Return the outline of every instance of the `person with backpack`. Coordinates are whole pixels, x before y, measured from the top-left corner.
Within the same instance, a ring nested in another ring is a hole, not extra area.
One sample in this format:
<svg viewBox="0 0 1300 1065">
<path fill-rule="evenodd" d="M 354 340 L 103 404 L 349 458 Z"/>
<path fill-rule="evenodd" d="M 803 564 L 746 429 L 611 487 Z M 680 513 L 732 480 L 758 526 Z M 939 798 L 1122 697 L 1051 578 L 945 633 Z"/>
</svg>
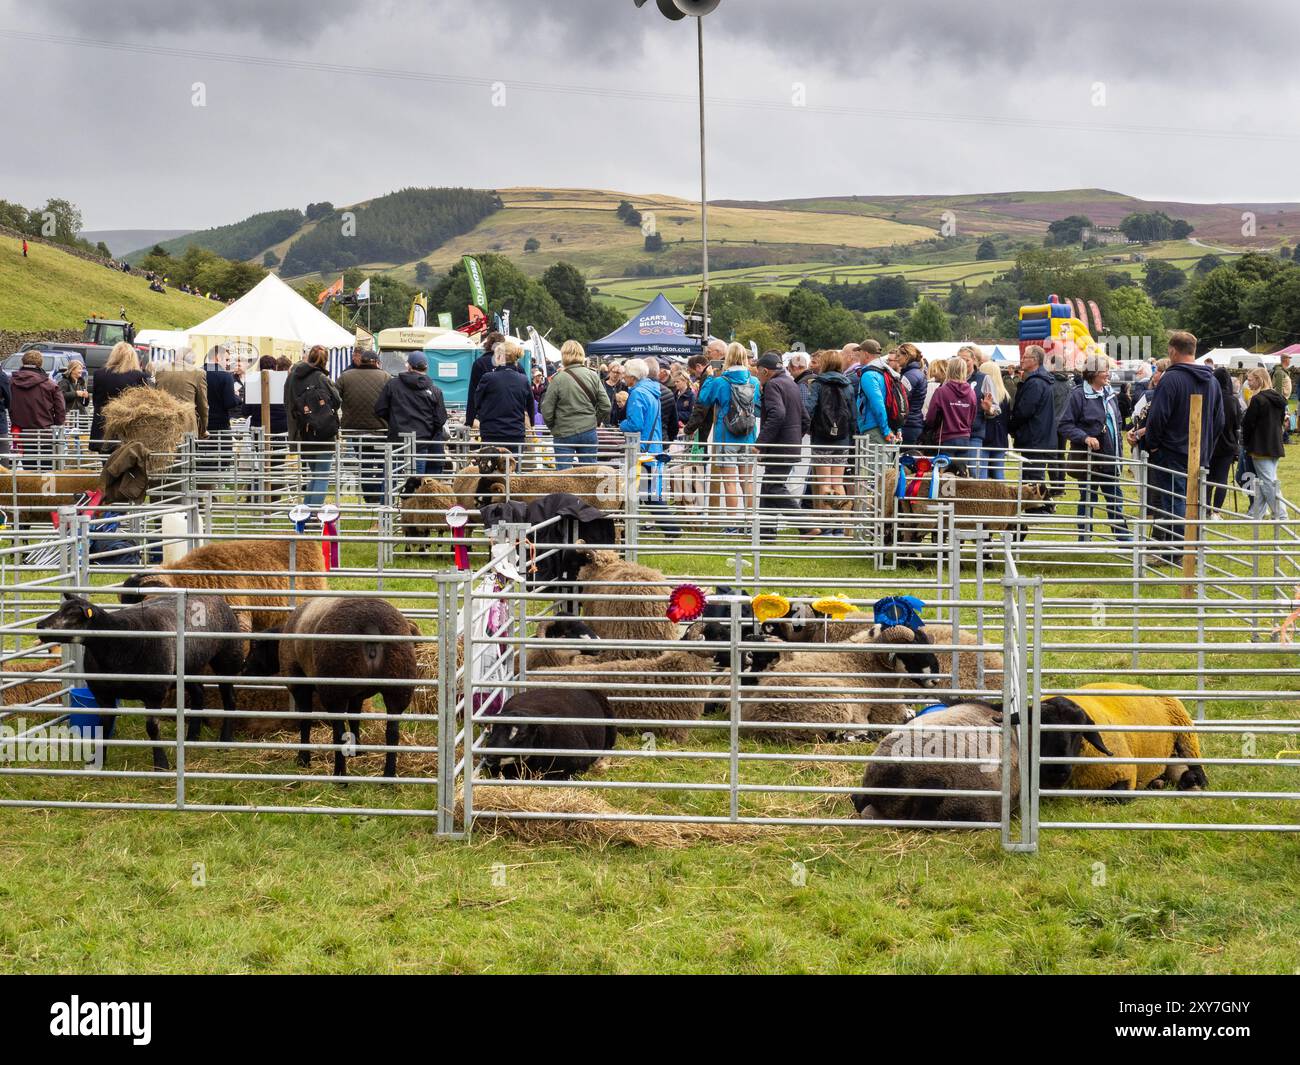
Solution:
<svg viewBox="0 0 1300 1065">
<path fill-rule="evenodd" d="M 928 379 L 924 359 L 919 349 L 913 343 L 904 343 L 898 347 L 898 356 L 903 368 L 901 376 L 907 391 L 907 414 L 901 429 L 901 438 L 904 445 L 918 444 L 924 428 L 924 410 L 928 387 Z"/>
<path fill-rule="evenodd" d="M 844 356 L 842 351 L 831 350 L 820 353 L 820 372 L 810 386 L 806 403 L 810 417 L 809 426 L 811 449 L 813 511 L 843 509 L 848 502 L 844 476 L 845 468 L 852 460 L 852 446 L 857 423 L 853 384 L 844 372 Z M 820 535 L 821 529 L 806 529 L 807 535 Z M 831 535 L 838 535 L 843 530 L 834 530 Z"/>
<path fill-rule="evenodd" d="M 900 432 L 906 420 L 908 409 L 907 391 L 899 375 L 888 364 L 884 356 L 877 353 L 862 367 L 857 390 L 857 434 L 866 436 L 875 444 L 895 443 L 901 440 Z M 864 344 L 859 350 L 865 350 Z"/>
<path fill-rule="evenodd" d="M 724 507 L 737 511 L 743 502 L 746 509 L 751 508 L 753 487 L 748 477 L 742 478 L 739 472 L 753 463 L 753 445 L 757 438 L 757 425 L 762 385 L 748 369 L 749 348 L 733 342 L 727 349 L 721 373 L 705 380 L 700 389 L 697 408 L 713 409 L 714 415 L 714 438 L 713 468 L 721 486 Z M 739 527 L 728 527 L 723 533 L 740 533 Z"/>
<path fill-rule="evenodd" d="M 290 442 L 299 444 L 299 452 L 309 474 L 305 502 L 308 507 L 320 507 L 324 502 L 334 450 L 334 443 L 340 428 L 339 414 L 341 399 L 335 385 L 327 375 L 328 352 L 318 344 L 310 349 L 305 358 L 292 366 L 285 384 L 285 404 Z"/>
</svg>

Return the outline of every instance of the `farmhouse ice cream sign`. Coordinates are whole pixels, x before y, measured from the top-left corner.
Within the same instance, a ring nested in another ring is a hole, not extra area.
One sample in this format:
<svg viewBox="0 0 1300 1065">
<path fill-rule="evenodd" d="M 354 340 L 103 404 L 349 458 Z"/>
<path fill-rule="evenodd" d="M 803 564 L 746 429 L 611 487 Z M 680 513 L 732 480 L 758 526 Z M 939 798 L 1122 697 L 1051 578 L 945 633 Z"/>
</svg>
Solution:
<svg viewBox="0 0 1300 1065">
<path fill-rule="evenodd" d="M 664 335 L 685 336 L 684 325 L 664 314 L 655 314 L 643 317 L 638 320 L 638 332 L 643 336 Z"/>
</svg>

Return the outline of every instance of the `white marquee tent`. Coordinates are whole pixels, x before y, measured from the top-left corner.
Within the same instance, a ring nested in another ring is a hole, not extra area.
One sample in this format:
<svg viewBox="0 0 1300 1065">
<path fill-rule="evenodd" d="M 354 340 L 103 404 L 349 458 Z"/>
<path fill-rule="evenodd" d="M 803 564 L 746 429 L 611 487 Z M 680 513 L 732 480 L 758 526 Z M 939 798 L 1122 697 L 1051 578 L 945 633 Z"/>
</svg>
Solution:
<svg viewBox="0 0 1300 1065">
<path fill-rule="evenodd" d="M 190 346 L 200 358 L 213 346 L 224 345 L 236 356 L 248 363 L 265 354 L 299 359 L 312 346 L 321 345 L 330 352 L 331 373 L 335 374 L 347 365 L 354 343 L 354 334 L 333 321 L 274 274 L 268 274 L 256 287 L 212 317 L 188 330 Z"/>
</svg>

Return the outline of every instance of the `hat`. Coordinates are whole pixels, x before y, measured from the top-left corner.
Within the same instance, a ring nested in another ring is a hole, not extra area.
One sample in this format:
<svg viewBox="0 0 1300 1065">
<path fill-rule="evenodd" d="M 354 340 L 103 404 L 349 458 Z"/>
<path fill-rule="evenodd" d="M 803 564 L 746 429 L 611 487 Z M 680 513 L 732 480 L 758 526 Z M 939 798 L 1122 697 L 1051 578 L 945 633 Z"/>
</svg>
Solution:
<svg viewBox="0 0 1300 1065">
<path fill-rule="evenodd" d="M 882 351 L 881 345 L 873 339 L 866 339 L 858 345 L 859 349 L 870 353 L 873 355 L 880 355 Z"/>
<path fill-rule="evenodd" d="M 358 353 L 362 363 L 373 364 L 378 364 L 380 360 L 379 353 L 371 350 L 363 350 Z"/>
<path fill-rule="evenodd" d="M 778 371 L 784 366 L 780 355 L 774 352 L 769 352 L 762 355 L 758 360 L 757 364 L 759 368 L 771 371 Z"/>
<path fill-rule="evenodd" d="M 412 370 L 421 371 L 427 370 L 428 364 L 426 357 L 422 352 L 410 352 L 407 357 L 407 362 Z"/>
</svg>

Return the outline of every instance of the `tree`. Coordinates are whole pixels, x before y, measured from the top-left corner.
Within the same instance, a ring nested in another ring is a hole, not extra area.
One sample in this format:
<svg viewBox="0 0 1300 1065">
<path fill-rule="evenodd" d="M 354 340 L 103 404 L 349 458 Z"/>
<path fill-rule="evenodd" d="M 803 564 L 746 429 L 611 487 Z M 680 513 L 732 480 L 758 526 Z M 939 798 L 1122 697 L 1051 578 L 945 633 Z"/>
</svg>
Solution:
<svg viewBox="0 0 1300 1065">
<path fill-rule="evenodd" d="M 269 269 L 273 268 L 279 265 L 281 260 L 273 250 L 269 250 L 264 253 L 262 260 L 263 266 Z"/>
<path fill-rule="evenodd" d="M 996 247 L 991 239 L 986 238 L 977 246 L 976 257 L 976 261 L 986 261 L 995 260 L 997 257 Z"/>
<path fill-rule="evenodd" d="M 948 319 L 939 305 L 927 298 L 922 298 L 917 304 L 908 320 L 904 332 L 905 340 L 919 342 L 949 340 L 951 335 Z"/>
<path fill-rule="evenodd" d="M 798 287 L 791 291 L 781 308 L 779 319 L 792 341 L 802 342 L 809 349 L 840 347 L 854 338 L 861 338 L 865 333 L 865 323 L 861 316 L 840 305 L 834 305 L 822 294 L 803 287 Z"/>
<path fill-rule="evenodd" d="M 112 258 L 112 254 L 105 242 L 99 241 L 96 245 L 96 250 L 103 258 L 108 259 Z"/>
<path fill-rule="evenodd" d="M 1151 351 L 1158 357 L 1164 356 L 1166 333 L 1163 315 L 1143 290 L 1135 286 L 1128 286 L 1117 290 L 1112 294 L 1109 313 L 1105 320 L 1107 333 L 1113 337 L 1138 338 L 1150 338 Z M 1131 340 L 1127 346 L 1128 358 L 1138 358 Z"/>
<path fill-rule="evenodd" d="M 785 352 L 789 347 L 789 334 L 781 323 L 758 318 L 744 320 L 738 323 L 735 330 L 735 340 L 748 346 L 752 342 L 757 346 L 760 352 L 775 351 Z"/>
<path fill-rule="evenodd" d="M 82 225 L 82 217 L 78 208 L 68 200 L 59 198 L 50 198 L 43 208 L 33 209 L 30 214 L 30 232 L 61 244 L 76 244 Z"/>
<path fill-rule="evenodd" d="M 414 274 L 415 279 L 418 284 L 423 285 L 427 284 L 432 280 L 434 273 L 432 266 L 426 261 L 422 260 L 416 264 Z"/>
<path fill-rule="evenodd" d="M 1186 284 L 1186 276 L 1181 269 L 1164 260 L 1152 259 L 1147 262 L 1144 269 L 1143 287 L 1148 295 L 1158 302 L 1163 294 L 1170 293 Z"/>
<path fill-rule="evenodd" d="M 664 239 L 657 233 L 650 233 L 645 238 L 644 245 L 646 252 L 658 252 L 663 250 L 664 246 Z"/>
<path fill-rule="evenodd" d="M 524 253 L 533 253 L 539 250 L 541 246 L 540 242 L 534 237 L 530 237 L 525 241 L 524 248 Z"/>
<path fill-rule="evenodd" d="M 1093 229 L 1093 222 L 1085 215 L 1072 215 L 1065 218 L 1054 221 L 1048 225 L 1047 244 L 1055 246 L 1069 245 L 1082 243 L 1084 230 Z"/>
<path fill-rule="evenodd" d="M 1247 283 L 1233 267 L 1222 267 L 1213 271 L 1189 288 L 1180 309 L 1180 315 L 1183 326 L 1204 340 L 1225 346 L 1239 343 L 1246 332 L 1248 322 L 1242 310 L 1242 303 L 1248 289 Z"/>
<path fill-rule="evenodd" d="M 1119 228 L 1130 241 L 1151 242 L 1175 239 L 1185 239 L 1195 228 L 1183 220 L 1173 220 L 1164 212 L 1135 212 L 1125 217 L 1121 222 Z"/>
<path fill-rule="evenodd" d="M 1201 277 L 1225 265 L 1224 261 L 1218 255 L 1212 254 L 1207 254 L 1199 259 L 1196 264 L 1193 271 L 1196 276 Z"/>
</svg>

